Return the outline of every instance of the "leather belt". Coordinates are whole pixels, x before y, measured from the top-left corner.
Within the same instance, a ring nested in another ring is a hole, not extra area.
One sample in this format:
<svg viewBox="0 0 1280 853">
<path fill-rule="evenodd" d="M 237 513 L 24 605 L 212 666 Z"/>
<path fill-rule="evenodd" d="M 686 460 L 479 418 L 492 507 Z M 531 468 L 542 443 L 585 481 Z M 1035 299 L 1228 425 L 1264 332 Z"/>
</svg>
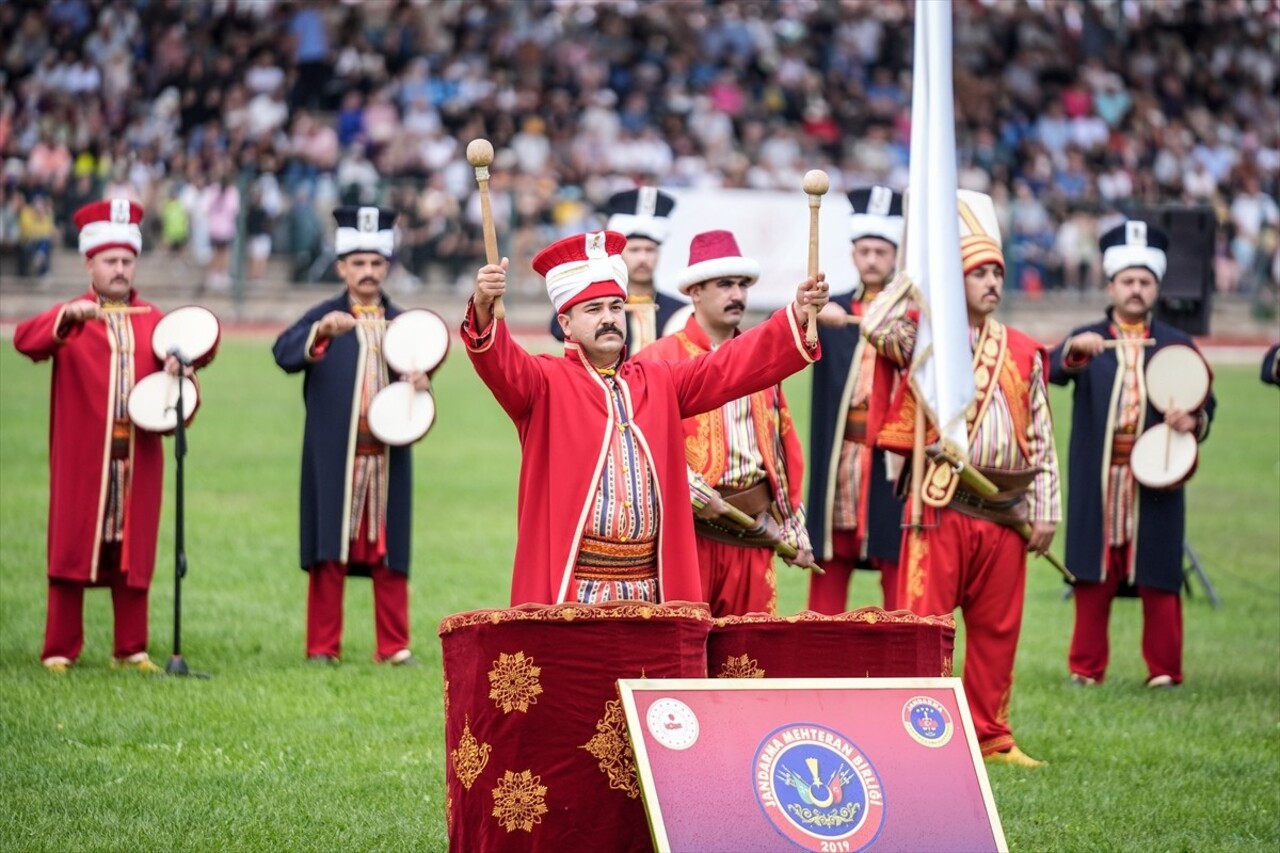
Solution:
<svg viewBox="0 0 1280 853">
<path fill-rule="evenodd" d="M 1024 492 L 1012 495 L 1002 494 L 991 497 L 983 497 L 960 488 L 956 488 L 949 507 L 965 515 L 1001 524 L 1018 524 L 1027 520 L 1028 510 Z"/>
<path fill-rule="evenodd" d="M 770 484 L 766 479 L 754 485 L 740 490 L 724 489 L 720 490 L 721 497 L 733 507 L 753 518 L 768 510 L 773 500 Z"/>
<path fill-rule="evenodd" d="M 1024 496 L 1020 495 L 1013 497 L 999 499 L 985 498 L 958 488 L 953 496 L 953 500 L 973 508 L 982 510 L 1007 511 L 1014 509 L 1023 500 Z"/>
</svg>

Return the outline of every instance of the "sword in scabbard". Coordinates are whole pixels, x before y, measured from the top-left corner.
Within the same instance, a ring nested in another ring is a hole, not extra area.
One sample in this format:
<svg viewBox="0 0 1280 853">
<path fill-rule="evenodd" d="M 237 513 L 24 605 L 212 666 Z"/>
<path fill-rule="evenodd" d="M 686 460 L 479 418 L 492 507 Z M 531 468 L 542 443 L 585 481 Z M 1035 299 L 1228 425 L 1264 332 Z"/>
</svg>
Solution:
<svg viewBox="0 0 1280 853">
<path fill-rule="evenodd" d="M 979 471 L 935 444 L 926 447 L 926 453 L 933 462 L 949 465 L 961 481 L 980 497 L 988 498 L 997 494 L 1000 490 L 992 481 Z M 1076 583 L 1076 577 L 1059 559 L 1049 552 L 1044 552 L 1041 556 L 1060 572 L 1069 583 Z M 1030 540 L 1032 533 L 1031 525 L 1026 521 L 1008 524 L 1026 540 Z"/>
</svg>

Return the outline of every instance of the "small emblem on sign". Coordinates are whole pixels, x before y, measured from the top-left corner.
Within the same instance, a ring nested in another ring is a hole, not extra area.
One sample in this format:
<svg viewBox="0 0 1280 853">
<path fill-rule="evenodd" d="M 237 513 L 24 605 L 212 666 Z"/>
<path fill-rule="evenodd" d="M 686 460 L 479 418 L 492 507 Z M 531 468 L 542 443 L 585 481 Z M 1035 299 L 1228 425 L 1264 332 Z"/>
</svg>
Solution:
<svg viewBox="0 0 1280 853">
<path fill-rule="evenodd" d="M 698 717 L 688 705 L 677 699 L 664 697 L 657 700 L 650 706 L 646 716 L 646 724 L 650 733 L 657 742 L 670 749 L 677 750 L 689 749 L 697 740 L 699 733 Z"/>
</svg>

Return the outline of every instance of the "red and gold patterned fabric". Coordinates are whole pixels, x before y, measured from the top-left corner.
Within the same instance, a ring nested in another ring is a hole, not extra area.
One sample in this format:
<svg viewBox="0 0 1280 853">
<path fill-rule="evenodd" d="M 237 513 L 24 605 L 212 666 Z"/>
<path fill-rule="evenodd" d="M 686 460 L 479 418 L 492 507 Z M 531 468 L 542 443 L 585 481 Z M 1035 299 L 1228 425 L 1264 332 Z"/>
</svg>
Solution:
<svg viewBox="0 0 1280 853">
<path fill-rule="evenodd" d="M 523 605 L 512 609 L 475 611 L 448 616 L 439 627 L 443 651 L 446 757 L 446 817 L 451 851 L 649 851 L 653 849 L 624 717 L 615 682 L 621 678 L 701 678 L 707 675 L 706 640 L 713 621 L 702 604 L 619 602 L 605 605 Z"/>
<path fill-rule="evenodd" d="M 759 614 L 716 618 L 707 646 L 709 676 L 722 678 L 827 677 L 951 677 L 955 630 L 952 616 L 918 616 L 905 611 L 888 612 L 876 607 L 867 607 L 833 616 L 807 611 L 786 618 Z"/>
</svg>

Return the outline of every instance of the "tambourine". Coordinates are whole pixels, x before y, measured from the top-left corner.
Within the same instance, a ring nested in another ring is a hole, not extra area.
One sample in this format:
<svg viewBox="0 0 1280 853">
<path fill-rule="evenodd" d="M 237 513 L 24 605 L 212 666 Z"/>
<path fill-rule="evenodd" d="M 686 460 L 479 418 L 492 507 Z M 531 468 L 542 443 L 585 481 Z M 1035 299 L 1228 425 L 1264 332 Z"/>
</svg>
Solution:
<svg viewBox="0 0 1280 853">
<path fill-rule="evenodd" d="M 450 334 L 448 326 L 438 314 L 427 309 L 411 309 L 401 313 L 388 324 L 383 341 L 383 354 L 388 366 L 402 375 L 418 372 L 431 373 L 442 363 L 448 351 L 450 343 Z"/>
<path fill-rule="evenodd" d="M 405 446 L 413 443 L 424 437 L 434 423 L 436 409 L 433 396 L 429 391 L 417 391 L 409 381 L 398 381 L 388 385 L 377 393 L 369 406 L 367 417 L 370 430 L 378 440 L 390 446 Z"/>
<path fill-rule="evenodd" d="M 1209 396 L 1211 383 L 1211 374 L 1207 364 L 1199 352 L 1190 346 L 1178 344 L 1164 347 L 1155 352 L 1147 362 L 1145 372 L 1147 396 L 1151 405 L 1163 414 L 1173 409 L 1189 412 L 1196 411 L 1202 407 Z"/>
<path fill-rule="evenodd" d="M 150 432 L 167 435 L 175 431 L 177 426 L 178 382 L 184 382 L 182 389 L 184 423 L 189 423 L 198 404 L 198 388 L 191 379 L 177 377 L 162 371 L 146 376 L 134 385 L 127 402 L 127 412 L 131 421 L 140 429 Z"/>
<path fill-rule="evenodd" d="M 193 368 L 202 368 L 212 361 L 216 353 L 220 339 L 220 326 L 217 317 L 209 310 L 199 306 L 185 306 L 166 314 L 156 325 L 152 335 L 152 346 L 155 354 L 162 362 L 170 354 L 176 352 L 189 361 Z"/>
<path fill-rule="evenodd" d="M 1136 481 L 1142 485 L 1152 489 L 1168 490 L 1178 488 L 1190 479 L 1198 464 L 1198 443 L 1194 434 L 1174 431 L 1167 424 L 1161 423 L 1145 431 L 1135 442 L 1131 452 L 1129 463 Z"/>
</svg>

